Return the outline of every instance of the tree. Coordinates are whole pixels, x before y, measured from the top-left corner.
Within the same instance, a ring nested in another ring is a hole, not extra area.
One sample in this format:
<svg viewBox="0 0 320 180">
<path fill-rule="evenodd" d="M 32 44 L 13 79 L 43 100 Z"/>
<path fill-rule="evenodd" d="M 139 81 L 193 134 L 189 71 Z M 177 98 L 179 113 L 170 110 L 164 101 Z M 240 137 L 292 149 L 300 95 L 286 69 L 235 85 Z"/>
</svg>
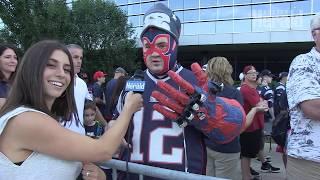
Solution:
<svg viewBox="0 0 320 180">
<path fill-rule="evenodd" d="M 137 49 L 135 45 L 135 39 L 131 39 L 132 33 L 132 28 L 127 23 L 127 18 L 122 12 L 114 3 L 108 1 L 98 0 L 81 0 L 73 1 L 71 5 L 67 4 L 65 0 L 0 0 L 0 17 L 5 25 L 4 29 L 0 31 L 0 40 L 15 43 L 24 51 L 34 43 L 43 39 L 57 39 L 67 43 L 76 43 L 80 45 L 84 48 L 85 55 L 84 68 L 87 71 L 92 72 L 96 70 L 103 70 L 111 73 L 116 66 L 124 66 L 128 71 L 132 71 L 141 65 L 136 62 L 137 56 Z"/>
<path fill-rule="evenodd" d="M 127 18 L 125 15 L 115 4 L 108 1 L 100 0 L 79 0 L 72 3 L 72 12 L 71 16 L 74 27 L 73 30 L 76 39 L 71 39 L 71 42 L 76 42 L 81 45 L 86 49 L 86 55 L 87 61 L 83 62 L 91 69 L 86 69 L 90 72 L 99 69 L 112 73 L 116 66 L 121 66 L 132 72 L 135 69 L 141 65 L 136 62 L 137 56 L 137 49 L 135 46 L 135 39 L 129 39 L 132 35 L 133 31 L 130 25 L 127 24 Z"/>
</svg>

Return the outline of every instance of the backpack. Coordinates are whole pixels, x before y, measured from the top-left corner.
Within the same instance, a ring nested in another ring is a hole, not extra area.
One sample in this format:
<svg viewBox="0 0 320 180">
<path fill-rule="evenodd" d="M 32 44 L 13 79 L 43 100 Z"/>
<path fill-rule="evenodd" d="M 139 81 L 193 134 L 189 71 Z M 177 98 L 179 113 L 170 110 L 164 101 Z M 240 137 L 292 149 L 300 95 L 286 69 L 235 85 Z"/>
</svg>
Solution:
<svg viewBox="0 0 320 180">
<path fill-rule="evenodd" d="M 276 143 L 277 144 L 283 147 L 285 146 L 287 138 L 287 132 L 290 128 L 290 122 L 289 113 L 286 111 L 281 111 L 276 117 L 274 121 L 273 120 L 271 136 Z"/>
</svg>

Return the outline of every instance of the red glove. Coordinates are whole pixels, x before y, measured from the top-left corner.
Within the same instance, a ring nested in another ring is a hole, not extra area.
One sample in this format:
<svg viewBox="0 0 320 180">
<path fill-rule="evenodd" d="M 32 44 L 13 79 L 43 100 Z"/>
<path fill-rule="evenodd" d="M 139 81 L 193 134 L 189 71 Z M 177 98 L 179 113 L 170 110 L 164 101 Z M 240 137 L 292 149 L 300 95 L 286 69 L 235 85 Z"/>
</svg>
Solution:
<svg viewBox="0 0 320 180">
<path fill-rule="evenodd" d="M 189 124 L 193 125 L 211 139 L 218 143 L 227 143 L 233 140 L 237 136 L 239 135 L 245 123 L 245 113 L 241 105 L 235 100 L 217 97 L 216 99 L 215 94 L 219 88 L 216 83 L 212 82 L 208 83 L 206 74 L 202 70 L 198 63 L 194 63 L 190 66 L 198 81 L 198 86 L 192 85 L 176 73 L 170 70 L 168 74 L 180 87 L 187 92 L 183 92 L 179 91 L 163 81 L 158 81 L 157 86 L 170 96 L 169 97 L 158 91 L 153 91 L 152 96 L 158 100 L 160 104 L 155 104 L 153 108 L 164 115 L 164 116 L 177 122 L 181 126 L 185 126 Z M 209 88 L 207 87 L 212 87 L 214 84 L 215 89 Z M 209 91 L 213 93 L 208 93 Z"/>
</svg>

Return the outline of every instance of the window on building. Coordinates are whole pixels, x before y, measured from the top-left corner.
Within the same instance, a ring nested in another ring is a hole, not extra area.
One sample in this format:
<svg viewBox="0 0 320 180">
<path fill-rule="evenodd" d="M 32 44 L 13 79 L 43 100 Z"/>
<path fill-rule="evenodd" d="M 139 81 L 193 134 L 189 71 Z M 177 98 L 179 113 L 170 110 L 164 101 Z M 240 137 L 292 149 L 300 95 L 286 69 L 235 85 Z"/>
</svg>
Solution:
<svg viewBox="0 0 320 180">
<path fill-rule="evenodd" d="M 271 23 L 271 18 L 261 18 L 257 19 L 252 19 L 252 31 L 255 32 L 261 32 L 270 31 Z"/>
<path fill-rule="evenodd" d="M 264 4 L 262 5 L 252 5 L 252 17 L 261 17 L 270 16 L 270 5 L 268 4 Z"/>
<path fill-rule="evenodd" d="M 232 20 L 230 21 L 217 21 L 216 24 L 216 33 L 232 33 L 233 31 L 233 22 Z"/>
<path fill-rule="evenodd" d="M 164 1 L 160 1 L 156 3 L 161 3 L 167 6 L 169 6 L 168 1 L 166 0 Z"/>
<path fill-rule="evenodd" d="M 199 19 L 199 9 L 195 10 L 192 10 L 184 11 L 184 22 L 191 21 L 198 21 Z"/>
<path fill-rule="evenodd" d="M 242 18 L 251 17 L 251 6 L 235 6 L 234 9 L 234 18 Z"/>
<path fill-rule="evenodd" d="M 198 25 L 197 23 L 185 23 L 184 26 L 184 35 L 197 35 Z"/>
<path fill-rule="evenodd" d="M 271 31 L 289 31 L 290 29 L 290 17 L 281 17 L 279 18 L 272 18 L 271 23 Z"/>
<path fill-rule="evenodd" d="M 128 5 L 128 15 L 135 15 L 140 13 L 140 4 L 135 4 L 131 5 Z"/>
<path fill-rule="evenodd" d="M 183 7 L 183 0 L 170 0 L 169 3 L 169 8 L 173 10 L 180 10 L 181 9 L 182 11 Z"/>
<path fill-rule="evenodd" d="M 271 5 L 271 16 L 277 16 L 286 15 L 290 15 L 290 3 L 274 3 L 272 4 Z"/>
<path fill-rule="evenodd" d="M 177 11 L 173 13 L 178 17 L 179 17 L 179 18 L 182 24 L 184 22 L 183 19 L 184 21 L 183 15 L 183 11 Z"/>
<path fill-rule="evenodd" d="M 313 0 L 313 12 L 316 13 L 320 13 L 320 1 L 318 0 Z"/>
<path fill-rule="evenodd" d="M 217 16 L 217 9 L 215 8 L 211 8 L 209 9 L 200 9 L 200 20 L 215 20 Z"/>
<path fill-rule="evenodd" d="M 233 0 L 218 0 L 218 4 L 219 6 L 222 5 L 233 5 Z"/>
<path fill-rule="evenodd" d="M 233 17 L 233 7 L 223 7 L 221 8 L 216 8 L 218 9 L 217 14 L 217 18 L 220 19 L 232 19 Z"/>
<path fill-rule="evenodd" d="M 311 0 L 306 0 L 308 1 L 303 1 L 291 2 L 291 15 L 303 14 L 307 14 L 311 13 Z"/>
<path fill-rule="evenodd" d="M 216 6 L 217 4 L 217 0 L 200 0 L 200 7 L 205 7 Z"/>
<path fill-rule="evenodd" d="M 252 0 L 252 3 L 259 3 L 266 2 L 270 2 L 270 0 Z"/>
<path fill-rule="evenodd" d="M 190 8 L 199 8 L 199 0 L 184 0 L 184 7 L 185 9 Z"/>
<path fill-rule="evenodd" d="M 139 13 L 143 14 L 154 5 L 154 2 L 149 2 L 147 3 L 141 3 L 141 12 Z"/>
<path fill-rule="evenodd" d="M 129 16 L 128 18 L 128 22 L 132 24 L 133 27 L 136 27 L 140 25 L 139 20 L 139 16 Z"/>
<path fill-rule="evenodd" d="M 198 34 L 214 34 L 215 32 L 215 22 L 201 22 L 196 24 L 198 24 Z"/>
<path fill-rule="evenodd" d="M 115 2 L 117 5 L 126 4 L 129 2 L 126 0 L 115 0 Z"/>
<path fill-rule="evenodd" d="M 237 33 L 242 33 L 251 32 L 251 26 L 252 22 L 251 19 L 247 19 L 245 20 L 234 20 L 234 32 Z"/>
<path fill-rule="evenodd" d="M 139 0 L 128 0 L 128 3 L 139 3 L 141 1 Z"/>
<path fill-rule="evenodd" d="M 295 17 L 291 17 L 291 30 L 306 30 L 310 29 L 310 21 L 312 17 L 313 16 L 293 16 Z"/>
<path fill-rule="evenodd" d="M 251 3 L 251 0 L 234 0 L 234 4 L 236 5 L 237 4 L 246 4 Z"/>
</svg>

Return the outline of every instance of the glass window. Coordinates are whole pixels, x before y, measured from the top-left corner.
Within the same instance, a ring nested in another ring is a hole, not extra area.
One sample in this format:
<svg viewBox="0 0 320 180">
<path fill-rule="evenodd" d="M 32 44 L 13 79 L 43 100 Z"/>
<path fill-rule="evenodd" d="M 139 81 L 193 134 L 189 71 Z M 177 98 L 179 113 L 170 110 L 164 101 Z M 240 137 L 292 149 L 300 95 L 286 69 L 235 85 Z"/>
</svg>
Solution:
<svg viewBox="0 0 320 180">
<path fill-rule="evenodd" d="M 127 0 L 115 0 L 116 4 L 119 5 L 123 4 L 127 4 Z"/>
<path fill-rule="evenodd" d="M 216 33 L 232 33 L 233 31 L 233 22 L 232 20 L 230 21 L 217 21 L 216 24 Z"/>
<path fill-rule="evenodd" d="M 165 1 L 161 1 L 156 3 L 161 3 L 167 6 L 168 6 L 168 1 L 166 0 Z"/>
<path fill-rule="evenodd" d="M 318 0 L 313 0 L 313 12 L 316 13 L 320 13 L 320 1 Z"/>
<path fill-rule="evenodd" d="M 154 5 L 154 2 L 149 2 L 151 3 L 141 3 L 141 12 L 139 13 L 143 14 Z"/>
<path fill-rule="evenodd" d="M 269 4 L 266 4 L 262 5 L 253 5 L 252 8 L 252 17 L 259 17 L 270 16 L 270 6 Z"/>
<path fill-rule="evenodd" d="M 291 29 L 294 30 L 306 30 L 310 29 L 310 21 L 312 17 L 313 16 L 294 16 L 296 17 L 291 17 Z"/>
<path fill-rule="evenodd" d="M 200 0 L 200 7 L 205 7 L 216 6 L 217 4 L 217 0 Z"/>
<path fill-rule="evenodd" d="M 177 11 L 173 13 L 178 17 L 179 17 L 179 18 L 182 24 L 183 21 L 184 23 L 183 18 L 183 11 Z"/>
<path fill-rule="evenodd" d="M 140 0 L 128 0 L 128 3 L 136 3 L 140 2 Z"/>
<path fill-rule="evenodd" d="M 233 5 L 233 0 L 218 0 L 218 5 Z"/>
<path fill-rule="evenodd" d="M 251 6 L 235 6 L 234 9 L 234 18 L 242 18 L 251 17 Z"/>
<path fill-rule="evenodd" d="M 139 16 L 129 16 L 128 19 L 129 23 L 131 23 L 133 27 L 135 27 L 139 26 Z"/>
<path fill-rule="evenodd" d="M 140 4 L 135 4 L 133 5 L 128 5 L 128 15 L 133 15 L 141 13 L 140 12 Z"/>
<path fill-rule="evenodd" d="M 183 0 L 170 0 L 169 3 L 169 8 L 173 10 L 182 9 L 183 9 Z"/>
<path fill-rule="evenodd" d="M 189 11 L 184 11 L 184 22 L 189 21 L 198 21 L 199 19 L 199 10 L 187 10 Z"/>
<path fill-rule="evenodd" d="M 251 3 L 251 0 L 234 0 L 234 4 L 244 4 Z"/>
<path fill-rule="evenodd" d="M 187 23 L 185 24 L 184 25 L 184 35 L 197 35 L 197 23 Z"/>
<path fill-rule="evenodd" d="M 290 3 L 273 3 L 275 4 L 271 4 L 271 15 L 274 16 L 289 15 L 290 13 Z"/>
<path fill-rule="evenodd" d="M 199 6 L 199 0 L 184 0 L 184 8 L 198 8 Z"/>
<path fill-rule="evenodd" d="M 234 32 L 241 33 L 247 32 L 251 32 L 251 19 L 248 19 L 244 20 L 235 20 L 234 23 Z"/>
<path fill-rule="evenodd" d="M 291 15 L 302 14 L 306 14 L 311 13 L 311 1 L 309 0 L 307 1 L 303 1 L 291 2 Z"/>
<path fill-rule="evenodd" d="M 261 32 L 270 31 L 271 23 L 271 19 L 269 18 L 261 18 L 259 19 L 252 19 L 252 31 L 255 32 Z"/>
<path fill-rule="evenodd" d="M 217 15 L 217 10 L 216 8 L 212 8 L 210 9 L 200 9 L 200 20 L 215 20 Z"/>
<path fill-rule="evenodd" d="M 233 18 L 233 7 L 225 7 L 221 8 L 218 8 L 218 17 L 216 18 L 221 19 L 229 19 Z"/>
<path fill-rule="evenodd" d="M 215 32 L 215 22 L 200 22 L 202 23 L 197 23 L 198 34 L 214 34 Z"/>
<path fill-rule="evenodd" d="M 290 29 L 290 17 L 282 17 L 280 18 L 272 18 L 271 23 L 271 31 L 289 31 Z"/>
<path fill-rule="evenodd" d="M 252 0 L 252 3 L 256 3 L 265 2 L 270 2 L 270 0 Z"/>
</svg>

